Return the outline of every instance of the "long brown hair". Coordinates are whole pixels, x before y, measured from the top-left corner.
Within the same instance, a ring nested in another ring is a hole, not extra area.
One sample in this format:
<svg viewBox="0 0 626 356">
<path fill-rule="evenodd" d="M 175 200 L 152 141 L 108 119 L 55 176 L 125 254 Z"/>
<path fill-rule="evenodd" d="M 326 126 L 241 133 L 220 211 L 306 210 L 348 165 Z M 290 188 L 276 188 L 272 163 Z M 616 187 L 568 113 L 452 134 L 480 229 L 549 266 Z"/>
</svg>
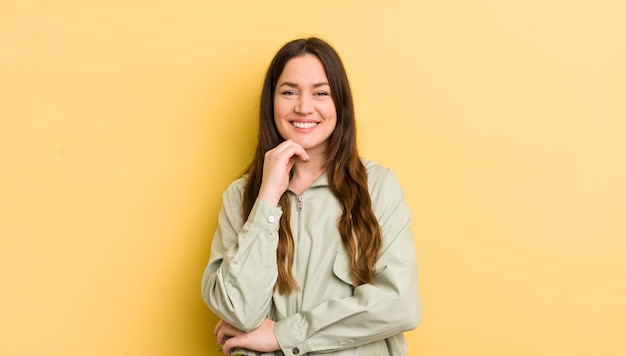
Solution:
<svg viewBox="0 0 626 356">
<path fill-rule="evenodd" d="M 342 205 L 343 211 L 338 220 L 337 225 L 344 247 L 351 258 L 351 267 L 355 286 L 373 282 L 376 260 L 382 244 L 381 229 L 373 212 L 367 182 L 367 174 L 357 150 L 356 127 L 352 96 L 346 72 L 338 54 L 329 44 L 318 38 L 296 39 L 284 45 L 277 53 L 270 64 L 264 82 L 260 101 L 259 130 L 258 145 L 253 159 L 246 172 L 248 176 L 243 202 L 243 210 L 247 217 L 250 213 L 260 191 L 265 153 L 284 141 L 276 127 L 274 117 L 273 99 L 278 79 L 288 61 L 292 58 L 306 54 L 312 54 L 319 58 L 322 63 L 329 81 L 331 95 L 337 111 L 337 125 L 329 138 L 326 154 L 326 167 L 330 189 Z M 290 205 L 287 193 L 283 194 L 279 202 L 283 212 L 280 222 L 277 256 L 278 278 L 276 287 L 281 294 L 290 293 L 299 287 L 291 271 L 295 247 L 290 224 Z"/>
</svg>

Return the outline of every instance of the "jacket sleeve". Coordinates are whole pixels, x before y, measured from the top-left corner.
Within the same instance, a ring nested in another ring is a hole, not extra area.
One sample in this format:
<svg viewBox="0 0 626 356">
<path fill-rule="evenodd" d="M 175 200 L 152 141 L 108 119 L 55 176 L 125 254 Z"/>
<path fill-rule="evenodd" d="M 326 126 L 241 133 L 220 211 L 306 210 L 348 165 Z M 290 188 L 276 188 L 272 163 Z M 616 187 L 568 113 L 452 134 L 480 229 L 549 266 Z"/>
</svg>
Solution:
<svg viewBox="0 0 626 356">
<path fill-rule="evenodd" d="M 382 228 L 383 238 L 383 246 L 378 260 L 373 284 L 363 284 L 354 289 L 351 297 L 327 300 L 311 310 L 301 311 L 275 323 L 275 332 L 282 351 L 288 356 L 313 352 L 331 352 L 337 350 L 353 348 L 387 338 L 415 328 L 421 319 L 422 310 L 417 288 L 417 270 L 415 248 L 410 228 L 411 216 L 402 191 L 397 180 L 391 171 L 386 169 L 380 178 L 370 188 L 374 211 Z"/>
<path fill-rule="evenodd" d="M 210 259 L 203 275 L 202 284 L 202 297 L 208 306 L 217 316 L 240 330 L 249 331 L 259 326 L 270 310 L 273 289 L 277 279 L 276 252 L 278 241 L 279 222 L 282 212 L 279 207 L 275 207 L 261 200 L 256 201 L 248 218 L 244 221 L 242 210 L 242 193 L 244 180 L 240 179 L 232 184 L 223 195 L 223 203 L 218 218 L 218 226 L 212 241 Z"/>
</svg>

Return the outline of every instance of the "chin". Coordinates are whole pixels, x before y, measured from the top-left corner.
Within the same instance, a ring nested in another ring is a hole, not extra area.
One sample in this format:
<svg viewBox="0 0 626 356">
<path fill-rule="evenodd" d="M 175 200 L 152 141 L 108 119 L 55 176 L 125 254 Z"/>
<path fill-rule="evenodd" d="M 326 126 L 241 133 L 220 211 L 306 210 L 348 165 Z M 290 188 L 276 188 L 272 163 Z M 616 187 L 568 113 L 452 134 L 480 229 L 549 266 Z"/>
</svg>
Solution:
<svg viewBox="0 0 626 356">
<path fill-rule="evenodd" d="M 301 146 L 306 150 L 312 149 L 316 147 L 319 147 L 319 144 L 305 141 L 304 142 L 295 140 L 293 140 Z"/>
</svg>

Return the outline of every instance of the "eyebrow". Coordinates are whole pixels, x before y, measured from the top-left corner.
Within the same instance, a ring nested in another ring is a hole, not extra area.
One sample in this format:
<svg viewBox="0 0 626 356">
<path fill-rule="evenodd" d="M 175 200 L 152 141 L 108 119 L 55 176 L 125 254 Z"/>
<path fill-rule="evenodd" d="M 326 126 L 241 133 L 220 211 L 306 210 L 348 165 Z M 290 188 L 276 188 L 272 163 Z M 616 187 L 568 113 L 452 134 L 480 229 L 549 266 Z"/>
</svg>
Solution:
<svg viewBox="0 0 626 356">
<path fill-rule="evenodd" d="M 299 85 L 295 83 L 291 82 L 284 82 L 280 84 L 279 87 L 286 86 L 294 88 L 297 88 Z M 330 86 L 328 82 L 318 82 L 320 83 L 315 83 L 314 82 L 313 87 L 317 88 L 323 86 Z"/>
</svg>

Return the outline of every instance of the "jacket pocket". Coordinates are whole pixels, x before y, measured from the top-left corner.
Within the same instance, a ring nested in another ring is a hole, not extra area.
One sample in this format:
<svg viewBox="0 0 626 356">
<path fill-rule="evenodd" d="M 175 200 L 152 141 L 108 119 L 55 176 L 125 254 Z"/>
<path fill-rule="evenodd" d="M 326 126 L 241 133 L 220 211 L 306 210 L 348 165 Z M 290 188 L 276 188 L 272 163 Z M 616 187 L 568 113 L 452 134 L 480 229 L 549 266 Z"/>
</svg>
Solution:
<svg viewBox="0 0 626 356">
<path fill-rule="evenodd" d="M 350 285 L 354 287 L 353 275 L 350 263 L 350 259 L 347 254 L 343 251 L 339 251 L 336 256 L 334 261 L 333 268 L 333 272 L 335 276 L 345 283 Z M 387 269 L 387 265 L 381 264 L 378 261 L 375 266 L 374 278 Z"/>
<path fill-rule="evenodd" d="M 333 264 L 333 274 L 344 283 L 349 285 L 353 287 L 353 275 L 350 264 L 350 258 L 346 255 L 344 251 L 338 251 Z"/>
</svg>

